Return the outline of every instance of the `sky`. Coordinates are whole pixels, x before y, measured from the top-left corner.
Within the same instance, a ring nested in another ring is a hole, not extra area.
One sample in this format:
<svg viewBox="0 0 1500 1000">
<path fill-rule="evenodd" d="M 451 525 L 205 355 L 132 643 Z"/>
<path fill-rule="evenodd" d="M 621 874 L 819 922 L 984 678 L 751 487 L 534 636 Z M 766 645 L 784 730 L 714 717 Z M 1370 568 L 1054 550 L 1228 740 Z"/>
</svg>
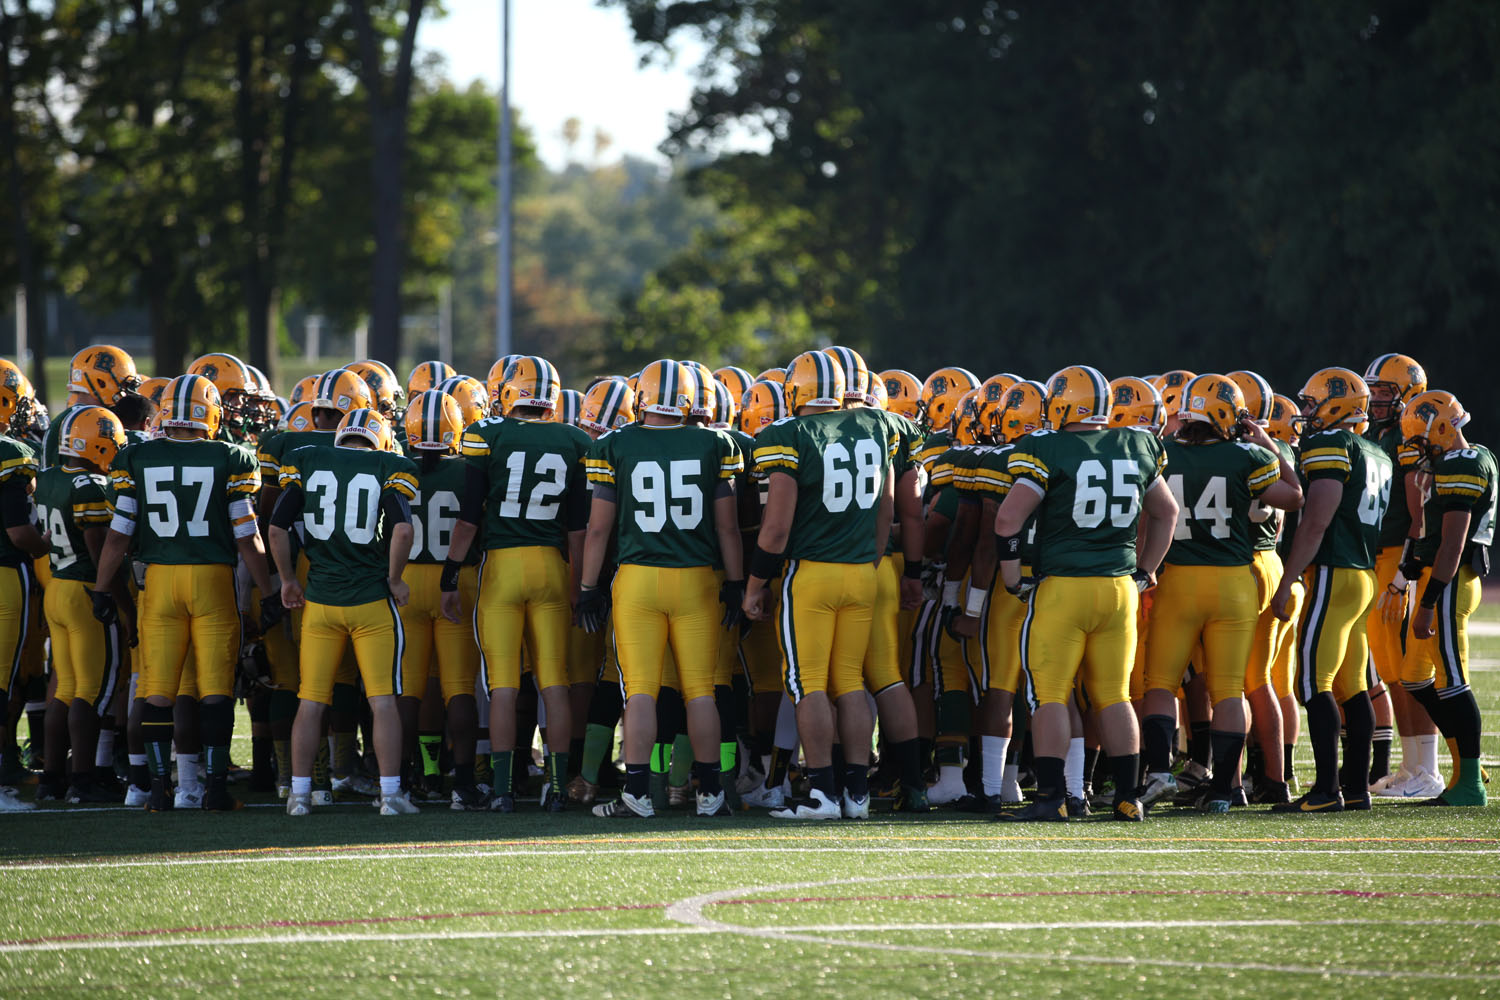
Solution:
<svg viewBox="0 0 1500 1000">
<path fill-rule="evenodd" d="M 670 113 L 687 107 L 694 83 L 692 74 L 703 49 L 696 42 L 681 42 L 670 66 L 657 57 L 644 69 L 622 8 L 599 9 L 592 0 L 511 0 L 511 100 L 536 137 L 542 160 L 556 170 L 568 161 L 567 145 L 560 132 L 569 117 L 578 117 L 584 128 L 573 158 L 585 162 L 592 160 L 595 130 L 605 131 L 613 140 L 602 160 L 611 162 L 624 154 L 662 160 L 655 147 L 665 138 Z M 445 55 L 451 80 L 462 87 L 476 79 L 497 88 L 500 75 L 500 0 L 445 0 L 446 18 L 424 17 L 418 29 L 418 47 Z"/>
</svg>

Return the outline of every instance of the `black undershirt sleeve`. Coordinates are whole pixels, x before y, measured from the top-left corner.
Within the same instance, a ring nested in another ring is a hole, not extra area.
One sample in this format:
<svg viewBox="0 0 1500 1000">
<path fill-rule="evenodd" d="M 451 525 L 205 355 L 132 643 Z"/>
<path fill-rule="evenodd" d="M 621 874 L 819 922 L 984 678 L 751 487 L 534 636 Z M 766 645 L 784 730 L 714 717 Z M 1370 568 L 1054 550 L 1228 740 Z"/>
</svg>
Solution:
<svg viewBox="0 0 1500 1000">
<path fill-rule="evenodd" d="M 460 501 L 459 519 L 478 526 L 481 520 L 484 503 L 488 490 L 487 478 L 484 471 L 470 463 L 466 469 L 466 474 L 463 494 Z"/>
<path fill-rule="evenodd" d="M 0 487 L 0 516 L 6 529 L 24 526 L 31 523 L 31 509 L 25 479 L 20 476 L 15 476 Z"/>
<path fill-rule="evenodd" d="M 290 530 L 303 513 L 304 505 L 304 494 L 300 486 L 294 485 L 283 490 L 278 499 L 272 513 L 270 522 L 272 526 L 278 527 L 284 530 Z"/>
</svg>

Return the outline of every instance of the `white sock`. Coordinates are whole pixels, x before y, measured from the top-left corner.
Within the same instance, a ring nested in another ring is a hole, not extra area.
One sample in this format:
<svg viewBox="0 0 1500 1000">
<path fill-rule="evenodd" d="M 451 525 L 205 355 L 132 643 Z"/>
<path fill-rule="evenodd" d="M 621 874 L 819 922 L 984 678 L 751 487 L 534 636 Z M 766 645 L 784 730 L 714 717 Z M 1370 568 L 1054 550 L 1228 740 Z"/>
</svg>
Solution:
<svg viewBox="0 0 1500 1000">
<path fill-rule="evenodd" d="M 1065 781 L 1066 795 L 1081 798 L 1083 793 L 1084 738 L 1080 737 L 1070 738 L 1065 764 Z"/>
<path fill-rule="evenodd" d="M 476 740 L 476 760 L 487 759 L 492 752 L 490 739 Z"/>
<path fill-rule="evenodd" d="M 797 731 L 795 706 L 789 696 L 785 694 L 778 709 L 774 742 L 774 746 L 786 749 L 794 748 L 797 744 Z"/>
<path fill-rule="evenodd" d="M 113 762 L 113 751 L 115 739 L 115 729 L 101 729 L 98 736 L 95 759 L 95 767 L 102 768 L 111 766 Z"/>
<path fill-rule="evenodd" d="M 401 780 L 399 775 L 393 776 L 382 775 L 379 780 L 380 786 L 380 794 L 383 796 L 392 796 L 398 794 L 401 790 Z"/>
<path fill-rule="evenodd" d="M 1400 738 L 1401 756 L 1400 768 L 1408 773 L 1414 773 L 1418 765 L 1417 760 L 1416 737 L 1402 735 Z"/>
<path fill-rule="evenodd" d="M 291 779 L 291 795 L 310 795 L 311 789 L 311 776 L 300 777 L 294 775 Z"/>
<path fill-rule="evenodd" d="M 1002 793 L 1006 768 L 1005 759 L 1010 743 L 1010 737 L 980 735 L 982 778 L 983 791 L 985 795 L 998 795 Z"/>
<path fill-rule="evenodd" d="M 147 755 L 143 753 L 139 754 L 131 753 L 127 755 L 128 757 L 128 763 L 133 766 L 146 766 L 148 762 Z"/>
<path fill-rule="evenodd" d="M 178 785 L 187 791 L 195 788 L 199 785 L 198 769 L 197 765 L 198 755 L 178 753 L 176 757 L 178 769 Z"/>
<path fill-rule="evenodd" d="M 1004 775 L 1001 795 L 1004 802 L 1019 802 L 1023 799 L 1018 780 L 1018 764 L 1007 764 L 1004 769 Z"/>
<path fill-rule="evenodd" d="M 1438 748 L 1441 737 L 1437 734 L 1426 734 L 1414 738 L 1418 750 L 1416 759 L 1421 768 L 1431 774 L 1438 775 Z"/>
<path fill-rule="evenodd" d="M 47 705 L 47 701 L 30 701 L 25 703 L 24 710 L 27 713 L 39 711 L 44 711 Z"/>
<path fill-rule="evenodd" d="M 545 728 L 547 724 L 547 715 L 545 699 L 538 698 L 537 705 L 537 724 L 538 728 Z"/>
</svg>

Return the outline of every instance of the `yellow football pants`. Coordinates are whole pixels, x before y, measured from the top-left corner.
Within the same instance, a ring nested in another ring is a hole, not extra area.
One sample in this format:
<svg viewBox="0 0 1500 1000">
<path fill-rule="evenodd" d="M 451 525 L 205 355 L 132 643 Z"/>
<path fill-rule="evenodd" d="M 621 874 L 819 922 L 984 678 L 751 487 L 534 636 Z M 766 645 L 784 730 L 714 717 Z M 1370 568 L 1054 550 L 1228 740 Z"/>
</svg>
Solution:
<svg viewBox="0 0 1500 1000">
<path fill-rule="evenodd" d="M 982 660 L 981 686 L 985 690 L 1002 690 L 1015 694 L 1019 687 L 1021 673 L 1020 660 L 1020 635 L 1029 605 L 1007 592 L 1002 586 L 997 586 L 991 591 L 985 606 L 978 643 Z M 1029 571 L 1023 566 L 1023 577 Z"/>
<path fill-rule="evenodd" d="M 366 696 L 370 698 L 402 694 L 402 664 L 404 633 L 401 617 L 394 600 L 389 597 L 357 605 L 339 606 L 307 602 L 303 610 L 300 650 L 300 683 L 298 698 L 331 705 L 333 687 L 346 652 L 351 645 Z"/>
<path fill-rule="evenodd" d="M 1275 650 L 1271 666 L 1270 679 L 1278 698 L 1286 698 L 1294 694 L 1298 649 L 1298 624 L 1301 618 L 1306 590 L 1301 579 L 1293 581 L 1289 589 L 1289 598 L 1287 607 L 1288 621 L 1275 620 L 1273 628 Z"/>
<path fill-rule="evenodd" d="M 899 555 L 885 557 L 876 568 L 876 591 L 869 639 L 863 662 L 863 681 L 867 689 L 876 694 L 903 682 L 900 660 L 899 620 L 900 612 L 900 580 L 904 559 Z"/>
<path fill-rule="evenodd" d="M 570 684 L 592 684 L 599 680 L 605 657 L 606 633 L 602 631 L 595 633 L 590 633 L 570 624 L 567 643 L 567 670 Z"/>
<path fill-rule="evenodd" d="M 1272 664 L 1275 656 L 1279 621 L 1270 610 L 1270 599 L 1279 586 L 1283 573 L 1283 565 L 1279 556 L 1274 550 L 1256 550 L 1252 566 L 1261 594 L 1259 611 L 1243 682 L 1244 692 L 1253 692 L 1271 683 Z"/>
<path fill-rule="evenodd" d="M 13 693 L 23 678 L 24 647 L 29 632 L 33 610 L 29 595 L 32 572 L 29 564 L 24 563 L 18 566 L 0 566 L 0 663 L 7 664 L 6 691 Z"/>
<path fill-rule="evenodd" d="M 722 629 L 717 576 L 711 567 L 666 568 L 628 564 L 620 566 L 613 581 L 612 593 L 616 651 L 627 698 L 643 694 L 655 698 L 663 684 L 664 662 L 669 649 L 676 668 L 678 687 L 685 701 L 712 696 Z"/>
<path fill-rule="evenodd" d="M 1339 704 L 1367 689 L 1368 642 L 1365 630 L 1365 620 L 1375 596 L 1375 571 L 1314 565 L 1303 575 L 1307 592 L 1299 632 L 1297 696 L 1304 705 L 1315 693 L 1332 692 Z"/>
<path fill-rule="evenodd" d="M 1146 689 L 1177 691 L 1191 661 L 1205 677 L 1212 702 L 1243 696 L 1246 665 L 1250 657 L 1261 601 L 1261 589 L 1250 565 L 1230 566 L 1165 565 L 1155 589 L 1146 649 Z M 1194 661 L 1194 651 L 1201 640 L 1203 659 Z"/>
<path fill-rule="evenodd" d="M 182 685 L 184 665 L 191 653 L 197 698 L 232 695 L 241 634 L 232 566 L 217 564 L 192 565 L 149 565 L 138 611 L 138 628 L 141 665 L 136 696 L 176 698 Z"/>
<path fill-rule="evenodd" d="M 547 546 L 494 549 L 486 553 L 481 565 L 475 616 L 475 629 L 481 653 L 480 670 L 486 689 L 519 688 L 523 644 L 539 689 L 568 684 L 567 649 L 571 614 L 569 569 L 558 549 Z"/>
<path fill-rule="evenodd" d="M 53 666 L 58 680 L 53 697 L 66 705 L 77 700 L 88 701 L 99 714 L 109 711 L 119 678 L 119 630 L 117 625 L 106 627 L 93 617 L 90 588 L 80 581 L 54 578 L 44 591 L 44 608 L 50 634 Z"/>
<path fill-rule="evenodd" d="M 402 578 L 411 591 L 408 605 L 399 609 L 405 640 L 403 656 L 401 689 L 406 696 L 421 698 L 426 690 L 432 662 L 435 655 L 442 694 L 445 703 L 458 695 L 474 695 L 479 663 L 479 651 L 470 622 L 451 623 L 441 614 L 439 581 L 443 564 L 407 564 Z M 459 595 L 464 606 L 473 607 L 478 588 L 478 567 L 464 566 L 459 573 Z"/>
<path fill-rule="evenodd" d="M 783 577 L 778 632 L 783 661 L 783 684 L 795 703 L 812 693 L 823 691 L 833 698 L 863 689 L 863 665 L 870 634 L 877 588 L 875 567 L 867 563 L 853 564 L 790 560 Z"/>
<path fill-rule="evenodd" d="M 1437 690 L 1467 687 L 1469 682 L 1469 642 L 1467 632 L 1468 621 L 1482 599 L 1481 581 L 1470 567 L 1461 566 L 1455 579 L 1442 593 L 1434 613 L 1434 635 L 1424 641 L 1408 635 L 1406 654 L 1402 662 L 1400 681 L 1407 684 L 1420 685 L 1429 679 L 1433 679 Z M 1418 588 L 1419 595 L 1430 580 L 1431 570 L 1425 568 Z"/>
<path fill-rule="evenodd" d="M 1033 711 L 1045 704 L 1065 704 L 1074 691 L 1075 679 L 1080 672 L 1091 703 L 1098 711 L 1128 700 L 1130 670 L 1136 637 L 1139 592 L 1131 577 L 1071 577 L 1051 576 L 1044 578 L 1031 595 L 1021 634 L 1021 665 L 1028 701 Z"/>
<path fill-rule="evenodd" d="M 1403 619 L 1398 617 L 1394 622 L 1385 622 L 1379 606 L 1379 598 L 1393 581 L 1400 561 L 1401 546 L 1389 546 L 1377 552 L 1375 592 L 1377 598 L 1366 617 L 1366 629 L 1370 656 L 1380 679 L 1390 685 L 1401 680 L 1404 656 L 1402 643 Z"/>
</svg>

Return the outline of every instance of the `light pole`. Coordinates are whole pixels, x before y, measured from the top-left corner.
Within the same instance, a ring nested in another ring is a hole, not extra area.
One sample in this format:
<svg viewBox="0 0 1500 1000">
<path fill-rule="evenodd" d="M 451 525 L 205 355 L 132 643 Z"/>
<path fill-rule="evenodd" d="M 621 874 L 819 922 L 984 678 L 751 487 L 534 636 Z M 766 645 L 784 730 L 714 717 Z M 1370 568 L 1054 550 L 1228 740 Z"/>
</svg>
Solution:
<svg viewBox="0 0 1500 1000">
<path fill-rule="evenodd" d="M 498 140 L 499 164 L 499 185 L 497 276 L 497 316 L 495 338 L 496 357 L 503 357 L 511 353 L 512 269 L 512 170 L 511 103 L 509 99 L 510 0 L 501 0 L 501 51 L 500 124 Z"/>
</svg>

